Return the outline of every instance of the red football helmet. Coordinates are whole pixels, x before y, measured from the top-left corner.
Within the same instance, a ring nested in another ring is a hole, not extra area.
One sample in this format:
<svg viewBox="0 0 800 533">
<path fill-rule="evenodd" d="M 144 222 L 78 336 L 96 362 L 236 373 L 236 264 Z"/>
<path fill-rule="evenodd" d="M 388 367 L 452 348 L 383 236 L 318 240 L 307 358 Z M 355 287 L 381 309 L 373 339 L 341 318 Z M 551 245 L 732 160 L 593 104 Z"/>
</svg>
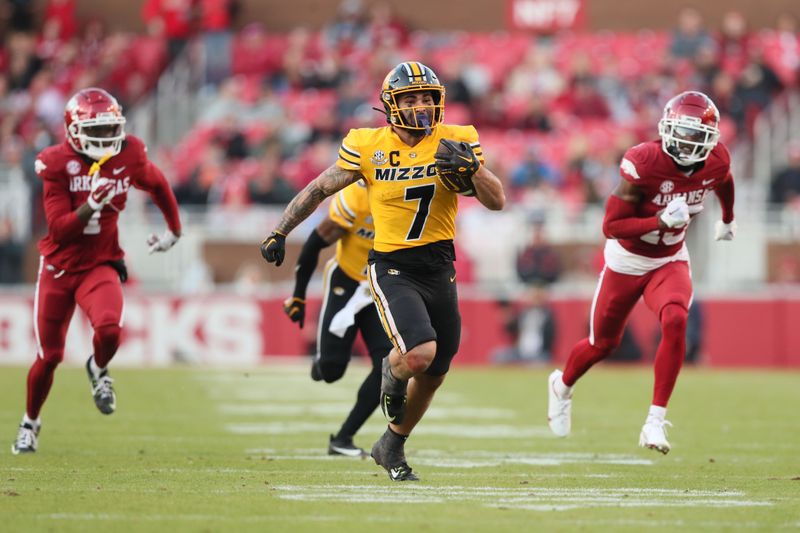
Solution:
<svg viewBox="0 0 800 533">
<path fill-rule="evenodd" d="M 92 87 L 79 91 L 69 99 L 65 107 L 65 122 L 66 136 L 69 143 L 76 151 L 84 154 L 93 159 L 98 160 L 107 155 L 114 156 L 121 152 L 122 142 L 125 138 L 124 125 L 126 120 L 122 113 L 122 109 L 115 98 L 103 89 Z"/>
<path fill-rule="evenodd" d="M 662 149 L 680 165 L 686 166 L 705 161 L 718 142 L 720 134 L 719 125 L 720 116 L 717 108 L 710 98 L 701 92 L 693 91 L 688 91 L 679 94 L 668 101 L 664 109 L 663 116 L 658 125 L 659 133 L 662 140 Z"/>
</svg>

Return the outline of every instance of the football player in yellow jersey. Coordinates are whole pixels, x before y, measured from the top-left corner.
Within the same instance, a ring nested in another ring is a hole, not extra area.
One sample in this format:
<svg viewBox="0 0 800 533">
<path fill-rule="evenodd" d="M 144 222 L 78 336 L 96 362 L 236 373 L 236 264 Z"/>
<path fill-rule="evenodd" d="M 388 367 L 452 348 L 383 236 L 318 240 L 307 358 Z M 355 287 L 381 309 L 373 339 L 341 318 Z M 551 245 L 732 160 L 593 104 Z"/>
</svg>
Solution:
<svg viewBox="0 0 800 533">
<path fill-rule="evenodd" d="M 445 167 L 435 156 L 441 139 L 450 139 L 463 148 L 461 155 L 471 169 L 471 186 L 476 197 L 487 208 L 498 211 L 504 207 L 505 197 L 500 180 L 482 164 L 483 157 L 475 128 L 471 126 L 453 126 L 442 123 L 446 91 L 431 68 L 417 62 L 404 62 L 393 68 L 385 78 L 380 95 L 389 127 L 351 130 L 342 143 L 337 162 L 324 171 L 291 201 L 276 228 L 261 244 L 261 252 L 265 259 L 279 266 L 285 256 L 285 236 L 313 212 L 324 199 L 359 179 L 366 182 L 375 228 L 374 250 L 370 254 L 369 283 L 384 327 L 394 346 L 382 365 L 381 406 L 389 422 L 387 430 L 372 448 L 371 455 L 377 464 L 385 468 L 393 481 L 418 480 L 405 460 L 404 443 L 427 409 L 459 347 L 461 322 L 457 304 L 456 273 L 453 266 L 455 226 L 458 198 L 456 192 L 446 186 Z"/>
<path fill-rule="evenodd" d="M 354 436 L 379 405 L 382 360 L 393 347 L 384 331 L 367 282 L 367 258 L 373 242 L 374 226 L 370 212 L 365 184 L 359 181 L 338 192 L 331 201 L 328 216 L 313 230 L 302 248 L 295 271 L 295 285 L 293 296 L 284 302 L 284 310 L 291 320 L 304 327 L 306 289 L 319 260 L 319 252 L 336 241 L 336 255 L 327 262 L 324 271 L 323 298 L 317 332 L 317 352 L 312 364 L 311 377 L 316 381 L 335 382 L 342 377 L 350 360 L 356 335 L 360 331 L 369 352 L 373 367 L 358 390 L 356 403 L 337 434 L 330 436 L 328 454 L 361 457 L 367 454 L 353 443 Z"/>
</svg>

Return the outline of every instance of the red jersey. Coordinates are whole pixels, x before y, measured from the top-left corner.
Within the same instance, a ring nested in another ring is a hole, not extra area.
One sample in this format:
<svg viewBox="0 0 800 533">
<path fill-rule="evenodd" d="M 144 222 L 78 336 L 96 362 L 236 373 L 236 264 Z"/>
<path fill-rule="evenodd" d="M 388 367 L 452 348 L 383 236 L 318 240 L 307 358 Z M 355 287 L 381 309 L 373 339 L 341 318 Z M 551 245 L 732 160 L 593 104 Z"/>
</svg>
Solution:
<svg viewBox="0 0 800 533">
<path fill-rule="evenodd" d="M 718 143 L 701 166 L 689 174 L 683 172 L 670 156 L 663 152 L 660 139 L 636 145 L 626 152 L 621 162 L 620 171 L 623 178 L 637 187 L 643 194 L 641 201 L 636 206 L 636 217 L 643 218 L 655 217 L 672 199 L 684 196 L 688 205 L 701 204 L 709 193 L 719 188 L 733 179 L 730 170 L 730 155 L 727 149 L 722 143 Z M 677 253 L 683 245 L 688 224 L 681 228 L 651 231 L 637 238 L 617 239 L 621 246 L 631 253 L 648 257 L 658 258 L 671 256 Z"/>
<path fill-rule="evenodd" d="M 119 247 L 117 222 L 120 212 L 125 208 L 128 190 L 131 186 L 147 191 L 162 212 L 172 233 L 180 233 L 180 225 L 177 203 L 170 187 L 160 170 L 148 160 L 146 147 L 140 139 L 132 135 L 127 135 L 120 153 L 107 161 L 100 170 L 100 176 L 116 182 L 116 193 L 110 203 L 97 212 L 86 222 L 81 221 L 76 214 L 76 209 L 86 202 L 91 190 L 91 177 L 89 173 L 93 160 L 77 152 L 66 142 L 46 148 L 39 154 L 35 163 L 36 173 L 43 179 L 43 201 L 49 233 L 39 242 L 39 250 L 48 263 L 70 272 L 86 270 L 109 261 L 121 259 L 125 252 Z"/>
</svg>

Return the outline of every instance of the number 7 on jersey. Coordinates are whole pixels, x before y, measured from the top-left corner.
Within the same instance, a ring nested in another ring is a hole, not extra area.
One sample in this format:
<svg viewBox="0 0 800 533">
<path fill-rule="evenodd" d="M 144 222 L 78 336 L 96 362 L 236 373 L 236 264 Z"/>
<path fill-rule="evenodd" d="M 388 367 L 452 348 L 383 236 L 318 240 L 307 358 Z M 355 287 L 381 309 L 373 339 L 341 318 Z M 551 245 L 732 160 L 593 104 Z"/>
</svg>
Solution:
<svg viewBox="0 0 800 533">
<path fill-rule="evenodd" d="M 405 194 L 404 199 L 407 201 L 418 201 L 417 209 L 410 228 L 405 239 L 408 241 L 418 240 L 422 234 L 428 216 L 430 212 L 430 207 L 435 191 L 436 184 L 428 184 L 419 186 L 409 187 L 405 189 Z"/>
</svg>

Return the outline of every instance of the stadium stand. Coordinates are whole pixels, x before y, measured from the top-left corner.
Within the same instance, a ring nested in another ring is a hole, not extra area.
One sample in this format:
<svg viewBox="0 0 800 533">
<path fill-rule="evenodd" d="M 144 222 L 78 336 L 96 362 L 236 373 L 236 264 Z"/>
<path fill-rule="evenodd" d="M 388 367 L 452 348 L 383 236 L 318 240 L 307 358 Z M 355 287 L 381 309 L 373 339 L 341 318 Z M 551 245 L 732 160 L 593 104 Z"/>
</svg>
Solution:
<svg viewBox="0 0 800 533">
<path fill-rule="evenodd" d="M 447 121 L 478 125 L 490 164 L 505 178 L 515 210 L 527 213 L 547 207 L 549 231 L 557 243 L 569 232 L 558 224 L 591 224 L 592 206 L 600 206 L 617 177 L 617 161 L 624 146 L 653 137 L 662 106 L 669 95 L 691 87 L 706 91 L 721 107 L 723 140 L 741 156 L 735 162 L 739 180 L 757 182 L 755 195 L 766 199 L 770 184 L 756 177 L 753 132 L 762 110 L 779 98 L 789 101 L 798 84 L 800 48 L 795 18 L 783 15 L 772 29 L 751 30 L 733 10 L 722 17 L 721 32 L 702 27 L 703 40 L 688 54 L 678 31 L 572 31 L 546 35 L 506 32 L 424 31 L 411 28 L 389 10 L 342 12 L 316 32 L 301 27 L 285 33 L 270 32 L 258 22 L 249 22 L 236 31 L 236 2 L 203 2 L 194 24 L 172 4 L 149 0 L 141 8 L 144 33 L 109 31 L 100 19 L 78 19 L 74 0 L 47 1 L 39 19 L 22 9 L 8 17 L 6 37 L 0 45 L 0 137 L 3 147 L 3 188 L 25 189 L 32 207 L 25 216 L 2 210 L 10 226 L 24 226 L 19 235 L 40 235 L 43 222 L 30 162 L 37 149 L 62 136 L 61 111 L 65 98 L 78 87 L 100 85 L 115 93 L 133 119 L 131 127 L 148 139 L 184 204 L 200 211 L 280 202 L 301 188 L 334 158 L 338 140 L 351 127 L 381 124 L 382 116 L 371 110 L 383 74 L 400 58 L 415 57 L 439 71 L 448 90 Z M 523 171 L 531 151 L 552 171 L 551 179 L 510 179 Z M 169 116 L 151 112 L 165 92 L 196 104 L 186 111 L 174 106 Z M 513 275 L 512 258 L 527 239 L 520 235 L 505 252 L 510 267 L 496 275 Z M 147 110 L 151 118 L 137 122 L 135 110 Z M 463 242 L 469 254 L 471 236 L 466 231 Z M 477 281 L 499 281 L 481 276 L 479 266 Z M 8 178 L 21 170 L 24 180 Z M 173 128 L 170 136 L 160 133 L 163 127 Z M 219 63 L 229 67 L 221 76 Z"/>
</svg>

